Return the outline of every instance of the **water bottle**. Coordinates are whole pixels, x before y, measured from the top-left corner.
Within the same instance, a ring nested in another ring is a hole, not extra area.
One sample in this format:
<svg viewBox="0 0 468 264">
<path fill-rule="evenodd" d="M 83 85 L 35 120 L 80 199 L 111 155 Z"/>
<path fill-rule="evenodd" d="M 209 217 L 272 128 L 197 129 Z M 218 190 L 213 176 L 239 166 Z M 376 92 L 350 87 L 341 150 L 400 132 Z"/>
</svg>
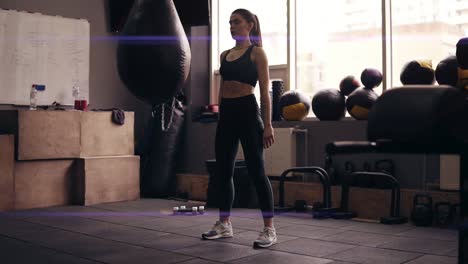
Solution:
<svg viewBox="0 0 468 264">
<path fill-rule="evenodd" d="M 33 85 L 31 86 L 30 97 L 30 105 L 29 109 L 32 110 L 37 110 L 37 92 L 38 92 L 35 85 Z"/>
<path fill-rule="evenodd" d="M 72 88 L 72 95 L 75 103 L 78 99 L 79 101 L 80 93 L 80 87 L 76 85 L 75 84 Z"/>
<path fill-rule="evenodd" d="M 77 110 L 86 111 L 87 109 L 87 101 L 82 95 L 80 89 L 80 87 L 76 85 L 75 84 L 72 88 L 72 93 L 74 100 L 74 109 Z"/>
</svg>

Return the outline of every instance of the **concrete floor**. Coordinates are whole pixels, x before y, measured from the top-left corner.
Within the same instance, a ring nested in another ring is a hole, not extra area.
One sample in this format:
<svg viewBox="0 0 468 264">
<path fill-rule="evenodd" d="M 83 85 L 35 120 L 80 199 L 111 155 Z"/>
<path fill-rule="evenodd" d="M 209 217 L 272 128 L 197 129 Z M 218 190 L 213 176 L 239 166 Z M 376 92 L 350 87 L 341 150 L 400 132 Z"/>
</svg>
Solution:
<svg viewBox="0 0 468 264">
<path fill-rule="evenodd" d="M 271 264 L 282 263 L 294 264 L 319 263 L 343 264 L 348 263 L 435 263 L 439 264 L 457 263 L 457 230 L 416 227 L 410 224 L 392 226 L 346 220 L 313 220 L 310 215 L 300 214 L 279 215 L 275 219 L 279 243 L 268 249 L 253 249 L 252 244 L 262 227 L 262 221 L 258 210 L 242 209 L 234 209 L 232 220 L 234 231 L 234 237 L 215 241 L 200 240 L 201 233 L 209 229 L 217 218 L 217 210 L 208 210 L 205 215 L 189 216 L 172 216 L 172 207 L 186 204 L 171 200 L 143 199 L 137 201 L 113 203 L 85 207 L 77 206 L 55 207 L 0 214 L 0 264 L 16 263 L 65 263 L 69 264 L 82 263 L 133 263 L 137 264 L 152 263 L 162 264 L 167 263 L 199 264 L 224 263 L 267 263 Z"/>
</svg>

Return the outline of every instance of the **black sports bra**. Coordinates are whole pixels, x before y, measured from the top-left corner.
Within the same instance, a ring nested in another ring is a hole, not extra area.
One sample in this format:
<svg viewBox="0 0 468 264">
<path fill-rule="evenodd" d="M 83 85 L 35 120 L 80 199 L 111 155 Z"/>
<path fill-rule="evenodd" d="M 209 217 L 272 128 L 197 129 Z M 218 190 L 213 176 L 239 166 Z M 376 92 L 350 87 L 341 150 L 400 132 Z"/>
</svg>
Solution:
<svg viewBox="0 0 468 264">
<path fill-rule="evenodd" d="M 223 80 L 230 81 L 237 81 L 248 84 L 255 87 L 258 80 L 258 74 L 256 66 L 251 60 L 250 57 L 252 50 L 254 46 L 251 45 L 244 54 L 237 59 L 233 61 L 227 61 L 226 59 L 229 52 L 227 52 L 224 58 L 221 63 L 220 71 L 221 77 L 222 75 Z"/>
</svg>

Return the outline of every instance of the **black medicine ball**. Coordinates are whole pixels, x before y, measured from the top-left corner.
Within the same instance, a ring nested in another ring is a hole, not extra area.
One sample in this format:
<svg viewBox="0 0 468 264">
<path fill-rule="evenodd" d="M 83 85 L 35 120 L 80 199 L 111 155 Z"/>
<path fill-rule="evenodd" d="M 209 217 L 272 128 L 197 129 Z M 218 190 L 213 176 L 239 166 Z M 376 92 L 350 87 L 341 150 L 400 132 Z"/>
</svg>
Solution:
<svg viewBox="0 0 468 264">
<path fill-rule="evenodd" d="M 434 71 L 432 68 L 432 64 L 430 61 L 418 60 L 414 60 L 407 63 L 403 68 L 400 75 L 400 80 L 403 85 L 430 85 L 434 84 L 435 80 L 435 76 Z"/>
<path fill-rule="evenodd" d="M 435 72 L 435 76 L 437 81 L 439 85 L 450 85 L 455 87 L 457 85 L 458 77 L 458 65 L 456 56 L 450 56 L 444 59 L 445 60 L 440 61 L 436 68 Z"/>
<path fill-rule="evenodd" d="M 458 62 L 459 67 L 466 70 L 467 68 L 468 70 L 468 38 L 463 38 L 459 40 L 456 46 L 456 55 Z"/>
<path fill-rule="evenodd" d="M 383 79 L 383 75 L 382 74 L 379 70 L 371 68 L 365 68 L 361 74 L 361 81 L 366 88 L 372 89 L 380 85 Z"/>
<path fill-rule="evenodd" d="M 378 95 L 371 89 L 363 87 L 365 88 L 360 88 L 355 91 L 349 95 L 346 101 L 346 107 L 349 114 L 353 117 L 358 120 L 367 120 L 369 112 L 375 102 L 378 98 Z"/>
<path fill-rule="evenodd" d="M 340 90 L 341 92 L 344 96 L 348 96 L 350 94 L 355 90 L 361 86 L 360 82 L 353 76 L 351 75 L 349 75 L 344 78 L 341 81 L 339 85 Z"/>
<path fill-rule="evenodd" d="M 346 111 L 345 102 L 345 97 L 341 91 L 337 89 L 324 89 L 317 92 L 314 96 L 312 100 L 312 109 L 316 117 L 320 120 L 338 120 L 342 119 L 345 115 Z"/>
</svg>

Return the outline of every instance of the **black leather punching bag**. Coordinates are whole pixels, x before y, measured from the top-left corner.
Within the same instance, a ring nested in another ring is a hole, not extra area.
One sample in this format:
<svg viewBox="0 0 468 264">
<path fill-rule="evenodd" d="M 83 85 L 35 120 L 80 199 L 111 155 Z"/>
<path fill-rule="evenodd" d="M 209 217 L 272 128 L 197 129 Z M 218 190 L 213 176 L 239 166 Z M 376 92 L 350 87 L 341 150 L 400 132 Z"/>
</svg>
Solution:
<svg viewBox="0 0 468 264">
<path fill-rule="evenodd" d="M 176 195 L 176 157 L 180 149 L 183 133 L 182 129 L 185 118 L 185 108 L 180 101 L 176 100 L 172 113 L 169 106 L 162 106 L 166 108 L 164 115 L 162 115 L 162 111 L 153 111 L 154 116 L 148 124 L 146 138 L 141 142 L 139 150 L 140 160 L 140 178 L 141 196 L 148 198 L 163 198 Z M 163 130 L 161 126 L 161 117 L 164 116 L 165 122 L 169 124 L 167 130 Z"/>
<path fill-rule="evenodd" d="M 136 0 L 122 31 L 117 52 L 118 68 L 120 78 L 131 92 L 140 99 L 152 105 L 152 117 L 149 123 L 149 129 L 140 144 L 148 146 L 144 151 L 138 153 L 141 157 L 141 195 L 147 197 L 165 197 L 175 192 L 175 156 L 180 145 L 179 141 L 182 131 L 184 116 L 184 108 L 180 99 L 182 87 L 187 79 L 190 68 L 191 54 L 188 40 L 172 0 Z"/>
<path fill-rule="evenodd" d="M 170 102 L 175 95 L 180 91 L 188 76 L 190 68 L 191 55 L 189 43 L 172 0 L 136 0 L 122 31 L 117 52 L 118 71 L 121 79 L 130 91 L 139 98 L 153 105 Z"/>
</svg>

